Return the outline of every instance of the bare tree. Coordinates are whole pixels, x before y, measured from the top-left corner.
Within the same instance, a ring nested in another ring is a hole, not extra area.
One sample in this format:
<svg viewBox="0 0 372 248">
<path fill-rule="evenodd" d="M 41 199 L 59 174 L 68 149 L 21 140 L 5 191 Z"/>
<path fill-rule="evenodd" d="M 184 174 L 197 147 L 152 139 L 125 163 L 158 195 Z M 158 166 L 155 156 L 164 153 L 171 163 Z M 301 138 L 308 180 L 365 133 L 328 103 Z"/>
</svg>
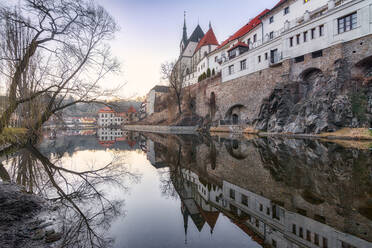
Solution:
<svg viewBox="0 0 372 248">
<path fill-rule="evenodd" d="M 9 122 L 11 116 L 21 104 L 38 98 L 37 115 L 31 111 L 35 118 L 29 126 L 31 134 L 35 134 L 40 128 L 51 116 L 68 107 L 80 102 L 84 103 L 98 101 L 103 96 L 112 94 L 113 90 L 103 90 L 98 83 L 109 73 L 119 71 L 119 64 L 111 55 L 110 48 L 106 43 L 118 29 L 114 20 L 102 7 L 86 0 L 21 0 L 16 6 L 0 7 L 0 70 L 0 80 L 7 81 L 9 101 L 7 108 L 0 118 L 0 134 Z M 66 102 L 68 97 L 73 97 L 73 101 Z"/>
<path fill-rule="evenodd" d="M 183 114 L 182 113 L 183 88 L 185 87 L 184 82 L 184 73 L 186 66 L 182 62 L 178 61 L 179 62 L 166 62 L 161 65 L 161 69 L 162 79 L 167 80 L 169 84 L 169 86 L 171 90 L 174 94 L 176 98 L 177 102 L 179 115 Z"/>
</svg>

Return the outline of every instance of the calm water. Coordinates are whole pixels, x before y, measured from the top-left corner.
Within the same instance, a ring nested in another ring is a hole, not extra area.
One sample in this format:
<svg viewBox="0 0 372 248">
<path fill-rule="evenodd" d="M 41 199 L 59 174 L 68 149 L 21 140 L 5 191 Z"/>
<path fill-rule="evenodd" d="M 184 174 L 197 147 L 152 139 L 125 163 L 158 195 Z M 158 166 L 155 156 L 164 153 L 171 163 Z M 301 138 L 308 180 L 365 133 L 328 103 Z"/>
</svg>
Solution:
<svg viewBox="0 0 372 248">
<path fill-rule="evenodd" d="M 64 239 L 69 247 L 161 247 L 338 247 L 372 247 L 372 154 L 369 149 L 359 150 L 350 146 L 307 140 L 291 140 L 281 139 L 204 137 L 179 135 L 160 135 L 145 133 L 129 133 L 118 130 L 102 129 L 97 131 L 73 131 L 61 133 L 53 140 L 46 138 L 37 146 L 30 146 L 2 159 L 4 166 L 0 171 L 1 180 L 9 180 L 24 185 L 27 191 L 43 196 L 53 203 L 65 234 Z"/>
</svg>

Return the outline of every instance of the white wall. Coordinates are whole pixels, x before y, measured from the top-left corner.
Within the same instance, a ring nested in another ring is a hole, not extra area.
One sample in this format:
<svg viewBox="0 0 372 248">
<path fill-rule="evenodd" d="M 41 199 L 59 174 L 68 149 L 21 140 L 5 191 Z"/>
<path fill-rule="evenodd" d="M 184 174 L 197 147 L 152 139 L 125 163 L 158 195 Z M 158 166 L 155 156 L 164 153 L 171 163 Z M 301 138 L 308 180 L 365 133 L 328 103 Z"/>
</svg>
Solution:
<svg viewBox="0 0 372 248">
<path fill-rule="evenodd" d="M 282 59 L 289 59 L 329 47 L 337 44 L 359 38 L 372 33 L 372 0 L 350 0 L 335 8 L 328 11 L 319 17 L 315 18 L 283 32 L 275 38 L 264 43 L 260 46 L 249 51 L 233 59 L 222 64 L 222 83 L 266 68 L 270 65 L 269 61 L 265 61 L 265 52 L 270 56 L 270 50 L 277 49 L 279 54 L 282 55 Z M 350 31 L 338 35 L 338 29 L 337 20 L 339 18 L 357 11 L 357 27 Z M 247 69 L 243 71 L 240 70 L 240 61 L 247 58 Z M 324 24 L 324 34 L 321 38 L 319 35 L 319 26 Z M 234 64 L 234 73 L 230 76 L 228 68 Z M 315 38 L 311 40 L 311 29 L 315 27 Z M 307 42 L 303 42 L 303 32 L 307 31 Z M 296 45 L 296 35 L 300 33 L 300 44 Z M 293 43 L 293 47 L 288 46 L 290 37 L 294 37 Z M 258 55 L 261 55 L 261 63 L 258 62 Z M 298 3 L 299 0 L 293 3 Z"/>
</svg>

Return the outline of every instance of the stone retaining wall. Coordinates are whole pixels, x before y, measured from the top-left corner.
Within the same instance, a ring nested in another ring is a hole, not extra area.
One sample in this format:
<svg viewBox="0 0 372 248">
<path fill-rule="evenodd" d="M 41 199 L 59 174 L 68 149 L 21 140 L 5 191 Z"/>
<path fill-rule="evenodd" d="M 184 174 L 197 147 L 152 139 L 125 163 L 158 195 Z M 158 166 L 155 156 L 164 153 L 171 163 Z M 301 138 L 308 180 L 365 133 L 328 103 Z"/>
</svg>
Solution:
<svg viewBox="0 0 372 248">
<path fill-rule="evenodd" d="M 125 125 L 127 126 L 123 126 L 123 129 L 127 131 L 149 132 L 158 133 L 168 133 L 187 134 L 195 134 L 197 131 L 198 127 L 196 126 L 165 126 L 145 125 Z"/>
</svg>

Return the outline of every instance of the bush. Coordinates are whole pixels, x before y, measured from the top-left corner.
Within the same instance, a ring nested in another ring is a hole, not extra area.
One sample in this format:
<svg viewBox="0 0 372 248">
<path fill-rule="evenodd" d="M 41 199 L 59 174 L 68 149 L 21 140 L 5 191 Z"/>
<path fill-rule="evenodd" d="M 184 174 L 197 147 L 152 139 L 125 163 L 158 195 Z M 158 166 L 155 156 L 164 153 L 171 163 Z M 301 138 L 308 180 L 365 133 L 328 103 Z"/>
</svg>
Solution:
<svg viewBox="0 0 372 248">
<path fill-rule="evenodd" d="M 215 74 L 215 69 L 213 67 L 212 72 L 212 76 L 216 75 Z"/>
<path fill-rule="evenodd" d="M 207 74 L 204 72 L 202 75 L 203 80 L 207 78 Z"/>
<path fill-rule="evenodd" d="M 206 76 L 207 74 L 208 79 L 211 75 L 211 71 L 209 67 L 207 70 Z"/>
<path fill-rule="evenodd" d="M 360 92 L 354 92 L 351 97 L 352 111 L 354 115 L 355 116 L 362 122 L 364 122 L 366 119 L 367 105 L 368 104 L 367 97 L 364 93 Z"/>
</svg>

